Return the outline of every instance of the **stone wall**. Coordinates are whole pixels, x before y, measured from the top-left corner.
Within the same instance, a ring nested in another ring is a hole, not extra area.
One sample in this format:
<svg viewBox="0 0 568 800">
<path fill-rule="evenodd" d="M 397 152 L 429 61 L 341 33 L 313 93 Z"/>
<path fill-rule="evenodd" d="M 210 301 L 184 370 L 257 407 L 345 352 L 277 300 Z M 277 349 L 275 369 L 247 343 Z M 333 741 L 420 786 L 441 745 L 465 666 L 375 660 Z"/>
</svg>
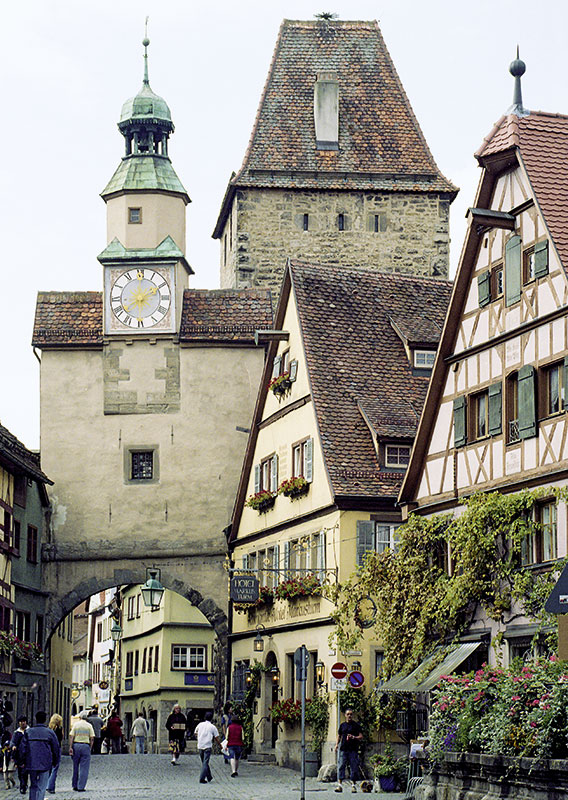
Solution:
<svg viewBox="0 0 568 800">
<path fill-rule="evenodd" d="M 375 268 L 382 271 L 407 273 L 447 278 L 449 266 L 449 201 L 447 196 L 421 193 L 378 193 L 317 191 L 289 191 L 277 189 L 247 189 L 238 191 L 221 240 L 221 284 L 223 288 L 254 286 L 267 286 L 278 290 L 287 257 L 324 264 L 341 264 Z M 340 215 L 344 229 L 339 231 Z M 308 215 L 306 231 L 304 215 Z"/>
<path fill-rule="evenodd" d="M 505 757 L 462 753 L 448 753 L 444 762 L 419 785 L 415 795 L 418 800 L 479 800 L 490 797 L 511 798 L 518 800 L 548 800 L 553 797 L 557 800 L 568 797 L 568 760 L 548 760 L 539 764 L 534 759 Z"/>
</svg>

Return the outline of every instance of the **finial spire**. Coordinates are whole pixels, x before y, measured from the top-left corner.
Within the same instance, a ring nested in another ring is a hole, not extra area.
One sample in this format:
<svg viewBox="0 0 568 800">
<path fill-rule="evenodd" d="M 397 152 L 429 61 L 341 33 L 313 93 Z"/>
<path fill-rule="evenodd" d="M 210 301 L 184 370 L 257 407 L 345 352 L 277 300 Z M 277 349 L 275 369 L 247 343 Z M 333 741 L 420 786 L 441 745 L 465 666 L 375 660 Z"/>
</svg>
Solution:
<svg viewBox="0 0 568 800">
<path fill-rule="evenodd" d="M 524 116 L 529 113 L 523 106 L 522 100 L 521 79 L 526 70 L 526 66 L 519 56 L 519 47 L 517 44 L 517 50 L 516 59 L 511 62 L 509 69 L 510 73 L 515 79 L 513 102 L 512 106 L 508 109 L 509 113 L 513 113 L 519 116 Z"/>
<path fill-rule="evenodd" d="M 148 21 L 149 17 L 147 16 L 145 20 L 145 35 L 142 43 L 144 47 L 144 76 L 143 81 L 144 85 L 149 86 L 148 67 L 148 57 L 147 48 L 150 43 L 148 36 Z"/>
</svg>

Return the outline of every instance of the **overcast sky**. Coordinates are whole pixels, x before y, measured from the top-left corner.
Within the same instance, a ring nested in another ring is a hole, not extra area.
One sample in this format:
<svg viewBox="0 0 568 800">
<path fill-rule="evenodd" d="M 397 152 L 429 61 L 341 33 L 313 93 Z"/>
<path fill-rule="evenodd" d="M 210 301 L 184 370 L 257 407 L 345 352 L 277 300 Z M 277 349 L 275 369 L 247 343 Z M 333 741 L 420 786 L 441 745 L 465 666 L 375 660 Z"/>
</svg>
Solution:
<svg viewBox="0 0 568 800">
<path fill-rule="evenodd" d="M 191 286 L 217 289 L 219 281 L 219 245 L 211 236 L 229 175 L 241 165 L 282 18 L 311 20 L 316 12 L 333 11 L 342 19 L 378 19 L 384 38 L 433 155 L 444 174 L 462 189 L 451 210 L 452 276 L 455 272 L 465 230 L 464 213 L 473 200 L 479 174 L 473 154 L 494 123 L 512 102 L 513 80 L 507 70 L 518 42 L 528 69 L 522 83 L 525 107 L 555 112 L 568 112 L 568 84 L 563 65 L 568 24 L 568 4 L 563 0 L 479 0 L 475 3 L 440 0 L 327 1 L 219 0 L 203 3 L 192 0 L 24 0 L 3 5 L 0 68 L 4 109 L 0 137 L 3 158 L 0 227 L 2 246 L 0 336 L 0 421 L 30 448 L 39 447 L 39 368 L 30 344 L 37 290 L 102 290 L 102 268 L 96 258 L 106 245 L 105 205 L 99 196 L 123 154 L 123 140 L 116 126 L 122 103 L 142 86 L 144 17 L 149 14 L 150 86 L 169 103 L 176 129 L 170 143 L 170 157 L 193 202 L 188 207 L 187 256 L 195 271 Z"/>
</svg>

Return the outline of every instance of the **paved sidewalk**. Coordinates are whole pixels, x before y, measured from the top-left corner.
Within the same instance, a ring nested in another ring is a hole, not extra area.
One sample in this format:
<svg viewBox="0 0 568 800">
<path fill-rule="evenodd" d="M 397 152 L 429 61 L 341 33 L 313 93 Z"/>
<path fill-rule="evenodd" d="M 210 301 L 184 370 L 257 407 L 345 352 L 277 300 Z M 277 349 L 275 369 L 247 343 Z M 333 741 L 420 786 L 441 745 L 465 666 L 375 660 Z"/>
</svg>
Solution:
<svg viewBox="0 0 568 800">
<path fill-rule="evenodd" d="M 46 794 L 46 800 L 147 800 L 188 800 L 193 797 L 202 800 L 300 800 L 300 773 L 270 764 L 259 764 L 240 761 L 238 778 L 231 778 L 230 767 L 225 765 L 222 756 L 212 756 L 210 764 L 214 781 L 208 784 L 199 784 L 200 758 L 195 755 L 182 755 L 179 765 L 173 766 L 168 755 L 127 755 L 113 756 L 93 756 L 86 792 L 82 793 L 72 792 L 71 785 L 72 764 L 69 756 L 63 757 L 58 777 L 55 795 Z M 336 784 L 320 783 L 314 778 L 306 778 L 306 799 L 323 800 L 339 797 L 334 791 Z M 23 800 L 17 789 L 8 791 L 0 789 L 0 796 L 8 800 Z M 401 800 L 405 795 L 392 793 L 380 793 L 372 796 L 386 800 Z M 352 796 L 349 786 L 345 785 L 342 796 Z"/>
</svg>

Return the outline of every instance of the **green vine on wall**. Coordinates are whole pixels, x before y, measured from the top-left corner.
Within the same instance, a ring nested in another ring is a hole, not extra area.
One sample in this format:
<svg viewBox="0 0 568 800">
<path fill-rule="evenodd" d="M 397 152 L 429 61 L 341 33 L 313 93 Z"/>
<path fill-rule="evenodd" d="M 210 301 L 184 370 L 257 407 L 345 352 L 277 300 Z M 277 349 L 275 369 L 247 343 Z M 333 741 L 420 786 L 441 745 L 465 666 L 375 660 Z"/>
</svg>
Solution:
<svg viewBox="0 0 568 800">
<path fill-rule="evenodd" d="M 473 619 L 480 606 L 488 617 L 503 624 L 511 622 L 514 607 L 538 620 L 541 628 L 553 624 L 554 619 L 544 612 L 544 602 L 555 582 L 557 570 L 564 562 L 556 562 L 554 570 L 538 574 L 521 564 L 523 541 L 543 528 L 533 519 L 535 504 L 545 499 L 567 500 L 567 490 L 543 487 L 514 494 L 478 493 L 460 502 L 463 507 L 455 517 L 445 514 L 424 517 L 414 514 L 398 529 L 399 543 L 396 551 L 366 554 L 364 565 L 341 586 L 335 588 L 332 599 L 336 602 L 334 643 L 342 650 L 354 649 L 362 634 L 361 628 L 355 622 L 358 604 L 370 595 L 377 605 L 375 632 L 384 645 L 384 673 L 389 676 L 401 669 L 416 666 L 436 643 L 459 636 Z M 448 557 L 452 563 L 448 572 Z"/>
<path fill-rule="evenodd" d="M 234 709 L 234 715 L 240 719 L 243 730 L 244 753 L 250 753 L 252 749 L 254 734 L 254 707 L 260 685 L 262 674 L 271 671 L 268 667 L 263 666 L 260 662 L 256 661 L 249 667 L 251 675 L 250 682 L 246 690 L 244 698 L 241 702 L 235 704 Z"/>
</svg>

